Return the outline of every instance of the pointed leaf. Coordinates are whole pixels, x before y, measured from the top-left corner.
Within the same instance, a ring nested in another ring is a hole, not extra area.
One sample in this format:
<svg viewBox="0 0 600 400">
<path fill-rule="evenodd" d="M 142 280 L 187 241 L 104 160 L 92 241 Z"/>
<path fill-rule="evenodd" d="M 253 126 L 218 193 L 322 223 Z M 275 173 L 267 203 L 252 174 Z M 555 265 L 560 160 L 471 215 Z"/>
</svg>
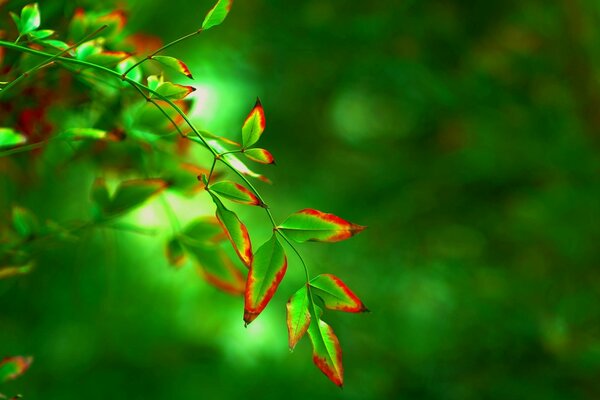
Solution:
<svg viewBox="0 0 600 400">
<path fill-rule="evenodd" d="M 32 357 L 15 356 L 4 358 L 0 363 L 0 383 L 15 379 L 24 373 L 29 367 L 33 361 Z"/>
<path fill-rule="evenodd" d="M 311 318 L 309 307 L 310 306 L 307 287 L 305 285 L 295 293 L 288 301 L 286 305 L 287 315 L 287 324 L 289 344 L 290 350 L 293 350 L 298 342 L 305 334 L 310 324 Z"/>
<path fill-rule="evenodd" d="M 333 275 L 329 274 L 322 274 L 314 278 L 310 281 L 310 285 L 313 289 L 313 293 L 320 297 L 323 301 L 326 308 L 336 310 L 355 313 L 369 311 L 362 302 L 340 279 Z"/>
<path fill-rule="evenodd" d="M 110 203 L 110 197 L 106 183 L 103 178 L 97 178 L 94 182 L 92 186 L 91 194 L 91 198 L 95 206 L 94 211 L 96 217 L 100 217 L 108 207 Z"/>
<path fill-rule="evenodd" d="M 9 12 L 10 15 L 16 26 L 18 31 L 21 32 L 21 25 L 20 18 L 17 14 L 13 12 Z"/>
<path fill-rule="evenodd" d="M 172 238 L 167 242 L 166 249 L 166 253 L 168 261 L 171 265 L 176 267 L 180 267 L 184 264 L 185 260 L 185 253 L 182 244 L 178 238 Z"/>
<path fill-rule="evenodd" d="M 304 209 L 289 216 L 278 228 L 282 230 L 288 237 L 298 242 L 314 241 L 327 242 L 335 242 L 347 239 L 364 230 L 366 227 L 354 224 L 344 220 L 332 214 L 324 213 L 320 211 L 312 209 Z"/>
<path fill-rule="evenodd" d="M 242 262 L 249 268 L 252 263 L 253 256 L 250 238 L 246 227 L 239 219 L 235 213 L 227 209 L 216 196 L 209 192 L 216 206 L 216 216 L 224 231 Z"/>
<path fill-rule="evenodd" d="M 123 74 L 130 69 L 129 68 L 133 66 L 138 61 L 132 57 L 128 57 L 117 64 L 116 70 L 121 74 Z M 128 73 L 127 77 L 141 84 L 142 78 L 142 73 L 139 68 L 135 68 Z M 125 87 L 130 84 L 127 82 L 122 82 Z"/>
<path fill-rule="evenodd" d="M 246 149 L 243 153 L 247 158 L 255 162 L 266 164 L 271 164 L 275 163 L 274 158 L 270 152 L 264 149 L 258 148 L 254 148 L 250 149 Z"/>
<path fill-rule="evenodd" d="M 313 349 L 313 361 L 318 368 L 336 385 L 341 387 L 343 384 L 343 375 L 342 352 L 339 342 L 332 328 L 318 317 L 312 314 L 310 325 L 308 329 L 309 337 L 311 341 Z"/>
<path fill-rule="evenodd" d="M 53 30 L 44 29 L 46 30 L 41 30 L 33 31 L 28 33 L 29 37 L 36 40 L 44 39 L 54 34 Z"/>
<path fill-rule="evenodd" d="M 232 154 L 225 154 L 222 158 L 226 161 L 235 169 L 244 175 L 256 178 L 264 182 L 270 183 L 269 179 L 264 176 L 253 171 L 246 166 L 236 155 Z M 207 142 L 214 150 L 220 153 L 226 152 L 228 150 L 221 144 L 220 140 L 208 139 Z M 188 136 L 189 139 L 200 142 L 195 136 Z"/>
<path fill-rule="evenodd" d="M 155 91 L 159 94 L 169 99 L 176 100 L 182 99 L 197 89 L 191 86 L 187 86 L 176 84 L 169 82 L 162 82 L 156 87 Z M 155 93 L 151 93 L 149 97 L 156 97 Z"/>
<path fill-rule="evenodd" d="M 24 6 L 21 12 L 20 23 L 20 34 L 24 35 L 37 29 L 40 25 L 40 14 L 37 2 Z"/>
<path fill-rule="evenodd" d="M 241 295 L 244 290 L 245 279 L 240 270 L 236 268 L 223 249 L 218 246 L 213 244 L 191 245 L 185 243 L 185 247 L 196 260 L 198 265 L 199 271 L 205 280 L 212 285 L 228 293 L 235 295 Z"/>
<path fill-rule="evenodd" d="M 248 189 L 242 185 L 234 182 L 228 181 L 220 181 L 210 186 L 209 189 L 214 192 L 232 201 L 243 204 L 252 205 L 261 205 L 261 201 Z"/>
<path fill-rule="evenodd" d="M 40 43 L 45 46 L 55 48 L 60 50 L 63 51 L 67 50 L 69 47 L 69 45 L 63 41 L 50 39 L 45 39 L 47 40 L 42 40 Z"/>
<path fill-rule="evenodd" d="M 242 129 L 242 143 L 244 148 L 250 147 L 258 141 L 264 130 L 266 121 L 263 108 L 259 99 L 257 97 L 256 103 L 254 107 L 249 114 L 244 122 Z"/>
<path fill-rule="evenodd" d="M 107 210 L 108 214 L 115 214 L 127 211 L 135 207 L 139 206 L 147 200 L 161 192 L 167 188 L 167 185 L 165 181 L 158 179 L 135 179 L 122 182 L 118 187 Z"/>
<path fill-rule="evenodd" d="M 168 56 L 153 56 L 152 59 L 192 79 L 193 79 L 192 75 L 187 65 L 180 60 L 176 58 Z"/>
<path fill-rule="evenodd" d="M 201 29 L 204 30 L 210 29 L 212 27 L 219 25 L 224 21 L 228 14 L 232 6 L 233 0 L 218 0 L 216 4 L 211 8 L 205 17 Z"/>
<path fill-rule="evenodd" d="M 59 136 L 60 138 L 68 140 L 74 140 L 93 139 L 98 140 L 107 138 L 107 131 L 102 130 L 98 129 L 88 128 L 70 128 L 60 133 Z"/>
<path fill-rule="evenodd" d="M 272 238 L 262 245 L 257 251 L 255 255 L 247 278 L 245 290 L 245 297 L 244 320 L 246 324 L 251 323 L 264 309 L 273 296 L 285 274 L 287 267 L 287 259 L 284 250 L 274 232 Z"/>
<path fill-rule="evenodd" d="M 226 237 L 220 224 L 214 216 L 202 216 L 204 217 L 199 217 L 193 220 L 187 225 L 182 233 L 182 240 L 188 242 L 200 244 L 209 243 L 216 243 L 226 238 Z"/>
<path fill-rule="evenodd" d="M 27 140 L 26 136 L 22 134 L 17 132 L 10 128 L 0 128 L 0 148 L 17 146 L 18 145 L 24 144 Z"/>
<path fill-rule="evenodd" d="M 90 56 L 85 57 L 85 61 L 99 65 L 113 67 L 131 56 L 131 54 L 123 51 L 103 51 L 96 53 L 88 55 Z"/>
</svg>

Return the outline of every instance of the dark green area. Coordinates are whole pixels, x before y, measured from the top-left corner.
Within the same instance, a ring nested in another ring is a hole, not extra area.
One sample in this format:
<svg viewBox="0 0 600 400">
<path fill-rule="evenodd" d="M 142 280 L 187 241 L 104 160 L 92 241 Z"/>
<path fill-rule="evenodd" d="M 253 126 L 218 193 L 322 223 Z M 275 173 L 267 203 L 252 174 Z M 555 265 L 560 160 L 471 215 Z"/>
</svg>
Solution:
<svg viewBox="0 0 600 400">
<path fill-rule="evenodd" d="M 157 237 L 108 229 L 84 231 L 82 240 L 44 243 L 32 273 L 0 281 L 0 355 L 33 355 L 35 363 L 23 377 L 0 387 L 1 394 L 23 393 L 26 399 L 282 399 L 600 399 L 600 50 L 600 2 L 576 0 L 466 1 L 246 1 L 238 0 L 226 22 L 168 52 L 186 61 L 207 104 L 195 119 L 202 128 L 239 138 L 241 123 L 259 95 L 268 123 L 260 144 L 275 155 L 277 167 L 256 167 L 270 177 L 274 185 L 258 184 L 278 221 L 306 206 L 338 215 L 370 228 L 349 241 L 333 244 L 309 243 L 300 246 L 313 272 L 339 275 L 361 298 L 372 313 L 357 315 L 327 312 L 324 317 L 338 335 L 344 351 L 345 386 L 342 392 L 313 367 L 308 339 L 303 339 L 292 355 L 287 351 L 284 304 L 303 282 L 301 266 L 291 253 L 288 274 L 265 313 L 244 330 L 241 299 L 219 293 L 198 278 L 189 264 L 179 271 L 168 266 L 164 256 L 164 240 L 171 230 L 156 200 L 157 222 L 135 219 L 165 229 Z M 19 154 L 9 164 L 0 159 L 0 216 L 7 219 L 13 202 L 32 209 L 40 219 L 67 220 L 91 215 L 89 192 L 99 165 L 111 165 L 101 154 L 71 159 L 65 166 L 50 153 L 35 160 Z M 198 28 L 211 0 L 152 2 L 131 0 L 128 30 L 155 34 L 168 41 Z M 40 1 L 43 28 L 59 27 L 83 1 Z M 256 250 L 271 234 L 262 211 L 233 206 L 248 223 Z M 145 159 L 135 145 L 112 143 L 110 149 L 125 169 Z M 206 194 L 178 209 L 184 220 L 213 212 Z M 2 24 L 9 23 L 6 13 L 27 3 L 12 1 L 2 9 Z M 87 5 L 99 10 L 110 2 L 91 2 Z"/>
</svg>

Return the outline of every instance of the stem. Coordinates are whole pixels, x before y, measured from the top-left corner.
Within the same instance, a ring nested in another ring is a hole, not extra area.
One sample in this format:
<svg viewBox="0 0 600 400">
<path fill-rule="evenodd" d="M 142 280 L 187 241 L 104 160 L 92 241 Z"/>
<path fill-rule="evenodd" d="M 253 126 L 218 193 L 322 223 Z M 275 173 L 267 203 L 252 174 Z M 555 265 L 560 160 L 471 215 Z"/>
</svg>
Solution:
<svg viewBox="0 0 600 400">
<path fill-rule="evenodd" d="M 122 75 L 123 78 L 125 78 L 129 72 L 143 63 L 148 60 L 151 59 L 159 53 L 180 42 L 201 33 L 202 31 L 201 29 L 191 33 L 174 40 L 163 46 L 149 55 L 137 62 L 125 71 Z"/>
<path fill-rule="evenodd" d="M 39 142 L 28 145 L 22 146 L 12 149 L 0 152 L 0 157 L 3 157 L 28 151 L 40 148 L 44 146 L 47 142 L 48 141 L 41 141 L 43 142 Z"/>
</svg>

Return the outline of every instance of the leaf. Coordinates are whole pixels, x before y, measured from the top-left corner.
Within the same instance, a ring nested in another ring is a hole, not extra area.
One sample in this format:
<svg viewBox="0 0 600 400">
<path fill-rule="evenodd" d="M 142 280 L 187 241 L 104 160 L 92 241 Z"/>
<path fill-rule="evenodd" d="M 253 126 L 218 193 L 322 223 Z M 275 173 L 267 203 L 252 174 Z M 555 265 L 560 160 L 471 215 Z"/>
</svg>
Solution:
<svg viewBox="0 0 600 400">
<path fill-rule="evenodd" d="M 85 57 L 85 61 L 92 63 L 97 64 L 104 66 L 108 66 L 112 67 L 118 65 L 118 64 L 131 56 L 131 54 L 123 51 L 103 51 L 91 54 Z"/>
<path fill-rule="evenodd" d="M 54 48 L 58 49 L 62 51 L 69 49 L 69 45 L 66 43 L 62 41 L 58 40 L 47 39 L 39 42 L 45 46 Z"/>
<path fill-rule="evenodd" d="M 81 44 L 75 48 L 75 57 L 79 60 L 86 60 L 94 54 L 98 54 L 102 52 L 102 48 L 99 44 L 99 40 L 91 40 Z"/>
<path fill-rule="evenodd" d="M 310 286 L 314 289 L 313 293 L 320 297 L 323 301 L 326 308 L 334 310 L 356 313 L 369 311 L 362 302 L 340 279 L 333 275 L 329 274 L 323 274 L 313 278 L 310 282 Z"/>
<path fill-rule="evenodd" d="M 243 153 L 247 158 L 255 162 L 266 164 L 271 164 L 275 163 L 274 158 L 270 152 L 264 149 L 258 148 L 254 148 L 250 149 L 246 149 Z"/>
<path fill-rule="evenodd" d="M 255 105 L 247 117 L 242 127 L 242 143 L 244 148 L 250 147 L 258 141 L 264 130 L 266 121 L 263 108 L 259 99 L 257 98 Z"/>
<path fill-rule="evenodd" d="M 182 240 L 188 242 L 200 244 L 209 243 L 215 243 L 220 241 L 226 237 L 218 220 L 212 216 L 202 216 L 191 221 L 185 228 L 182 233 L 183 237 Z"/>
<path fill-rule="evenodd" d="M 342 353 L 341 347 L 337 338 L 332 328 L 317 316 L 312 313 L 310 325 L 308 329 L 308 333 L 313 347 L 313 361 L 318 368 L 336 385 L 342 387 L 343 383 L 343 376 Z"/>
<path fill-rule="evenodd" d="M 187 86 L 176 84 L 169 82 L 162 82 L 156 87 L 155 92 L 169 99 L 176 100 L 182 99 L 197 89 L 191 86 Z M 156 97 L 155 93 L 151 93 L 149 97 Z"/>
<path fill-rule="evenodd" d="M 265 243 L 259 248 L 254 256 L 246 282 L 245 294 L 244 320 L 246 325 L 252 322 L 264 309 L 273 296 L 285 274 L 287 267 L 287 259 L 284 250 L 274 232 L 271 239 Z"/>
<path fill-rule="evenodd" d="M 54 31 L 53 30 L 45 29 L 46 30 L 41 30 L 33 31 L 28 33 L 29 37 L 35 40 L 37 40 L 44 39 L 53 35 Z"/>
<path fill-rule="evenodd" d="M 0 279 L 4 279 L 19 275 L 23 275 L 27 274 L 31 272 L 34 266 L 34 262 L 31 261 L 23 265 L 9 266 L 4 266 L 0 267 Z"/>
<path fill-rule="evenodd" d="M 178 238 L 172 238 L 167 242 L 166 251 L 167 259 L 171 265 L 176 267 L 180 267 L 184 264 L 185 260 L 185 254 L 184 249 L 182 244 Z"/>
<path fill-rule="evenodd" d="M 39 8 L 37 3 L 35 3 L 24 6 L 21 12 L 19 32 L 22 36 L 37 29 L 40 25 L 40 15 Z"/>
<path fill-rule="evenodd" d="M 233 0 L 218 0 L 216 4 L 209 10 L 204 19 L 201 29 L 206 30 L 221 24 L 227 16 L 232 6 Z"/>
<path fill-rule="evenodd" d="M 12 210 L 12 223 L 15 230 L 22 238 L 28 238 L 35 234 L 39 231 L 39 225 L 35 216 L 31 211 L 19 206 L 14 206 Z"/>
<path fill-rule="evenodd" d="M 21 375 L 29 368 L 33 360 L 34 359 L 31 357 L 15 356 L 4 358 L 0 363 L 0 382 L 4 382 L 18 378 Z"/>
<path fill-rule="evenodd" d="M 347 239 L 355 235 L 365 229 L 366 227 L 354 224 L 344 220 L 332 214 L 328 214 L 314 209 L 304 209 L 289 216 L 278 228 L 282 230 L 290 238 L 298 242 L 314 241 L 325 242 L 335 242 Z"/>
<path fill-rule="evenodd" d="M 153 56 L 152 59 L 192 79 L 194 79 L 187 65 L 180 60 L 176 58 L 168 56 Z"/>
<path fill-rule="evenodd" d="M 104 210 L 107 209 L 110 203 L 110 198 L 107 186 L 103 178 L 97 178 L 92 185 L 91 196 L 92 201 L 97 205 L 100 210 Z"/>
<path fill-rule="evenodd" d="M 10 128 L 0 128 L 0 148 L 17 146 L 26 143 L 27 139 L 25 135 L 21 134 Z"/>
<path fill-rule="evenodd" d="M 117 64 L 116 68 L 119 73 L 123 74 L 130 69 L 129 68 L 133 66 L 138 61 L 132 57 L 128 57 Z M 135 81 L 136 82 L 141 83 L 142 79 L 142 73 L 139 68 L 135 68 L 128 73 L 127 77 Z M 124 86 L 128 86 L 130 84 L 126 82 L 122 82 Z"/>
<path fill-rule="evenodd" d="M 234 182 L 228 181 L 220 181 L 210 186 L 208 189 L 232 201 L 243 204 L 252 205 L 261 205 L 262 203 L 251 191 L 242 185 Z"/>
<path fill-rule="evenodd" d="M 252 263 L 253 256 L 251 242 L 246 226 L 241 222 L 235 213 L 227 209 L 215 195 L 209 192 L 217 208 L 216 213 L 217 218 L 234 249 L 243 263 L 249 268 Z"/>
<path fill-rule="evenodd" d="M 201 274 L 206 281 L 212 285 L 228 293 L 235 295 L 241 295 L 244 291 L 245 280 L 243 274 L 233 264 L 223 249 L 216 245 L 207 243 L 200 245 L 191 245 L 184 243 L 185 247 L 196 260 Z"/>
<path fill-rule="evenodd" d="M 166 182 L 160 179 L 132 179 L 134 180 L 123 181 L 118 187 L 106 211 L 110 214 L 122 213 L 140 205 L 149 199 L 167 188 Z"/>
<path fill-rule="evenodd" d="M 17 14 L 13 12 L 9 12 L 10 15 L 16 26 L 18 31 L 20 32 L 21 30 L 21 25 L 20 18 Z"/>
<path fill-rule="evenodd" d="M 89 128 L 70 128 L 60 133 L 59 136 L 60 138 L 68 140 L 77 140 L 92 139 L 96 140 L 105 139 L 107 136 L 108 132 L 104 130 Z"/>
<path fill-rule="evenodd" d="M 306 285 L 304 285 L 289 299 L 286 305 L 287 317 L 287 323 L 289 346 L 290 350 L 294 349 L 296 345 L 306 332 L 310 324 L 311 318 L 309 307 L 310 304 Z"/>
<path fill-rule="evenodd" d="M 270 183 L 269 179 L 262 175 L 255 172 L 250 169 L 237 157 L 233 154 L 226 154 L 221 157 L 228 163 L 236 170 L 242 174 L 258 179 L 264 182 Z M 207 143 L 216 151 L 220 153 L 226 152 L 227 150 L 220 142 L 219 140 L 207 139 Z M 197 137 L 193 136 L 188 136 L 188 138 L 201 144 L 201 141 Z"/>
</svg>

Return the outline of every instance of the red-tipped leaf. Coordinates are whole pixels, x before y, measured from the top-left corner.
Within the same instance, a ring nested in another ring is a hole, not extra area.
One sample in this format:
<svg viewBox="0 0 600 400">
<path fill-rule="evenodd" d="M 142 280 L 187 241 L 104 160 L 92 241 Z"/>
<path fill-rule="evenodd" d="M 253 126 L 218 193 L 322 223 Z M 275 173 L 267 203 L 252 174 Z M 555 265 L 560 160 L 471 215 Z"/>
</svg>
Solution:
<svg viewBox="0 0 600 400">
<path fill-rule="evenodd" d="M 254 205 L 262 205 L 261 201 L 248 189 L 242 185 L 234 182 L 228 181 L 221 181 L 211 185 L 209 189 L 210 190 L 230 200 L 241 204 Z"/>
<path fill-rule="evenodd" d="M 318 368 L 336 385 L 342 387 L 343 383 L 343 375 L 342 352 L 339 341 L 332 328 L 318 317 L 313 314 L 308 331 L 309 337 L 311 341 L 313 349 L 313 361 Z"/>
<path fill-rule="evenodd" d="M 186 64 L 182 61 L 176 58 L 168 56 L 153 56 L 152 59 L 180 73 L 192 79 L 194 79 L 189 69 Z"/>
<path fill-rule="evenodd" d="M 255 162 L 266 164 L 272 164 L 275 162 L 274 158 L 270 152 L 264 149 L 258 148 L 246 149 L 243 154 L 249 159 Z"/>
<path fill-rule="evenodd" d="M 0 363 L 0 383 L 15 379 L 24 373 L 29 367 L 33 361 L 32 357 L 15 356 L 4 358 Z"/>
<path fill-rule="evenodd" d="M 314 294 L 320 297 L 323 301 L 326 308 L 341 311 L 355 313 L 369 311 L 362 302 L 340 279 L 333 275 L 329 274 L 322 274 L 314 278 L 309 282 Z"/>
<path fill-rule="evenodd" d="M 314 241 L 323 242 L 335 242 L 345 240 L 355 235 L 365 229 L 366 227 L 349 222 L 337 216 L 312 209 L 304 209 L 289 216 L 278 228 L 282 230 L 288 237 L 298 242 Z"/>
<path fill-rule="evenodd" d="M 270 240 L 263 244 L 257 251 L 255 255 L 246 281 L 245 294 L 244 320 L 246 324 L 250 323 L 262 312 L 273 296 L 285 274 L 287 267 L 287 259 L 284 250 L 275 233 L 274 233 Z"/>
<path fill-rule="evenodd" d="M 249 234 L 247 228 L 239 219 L 235 213 L 227 209 L 216 196 L 209 192 L 216 206 L 216 216 L 220 224 L 240 259 L 247 267 L 251 266 L 253 257 L 252 248 Z"/>
<path fill-rule="evenodd" d="M 169 82 L 160 82 L 157 86 L 155 90 L 156 93 L 168 99 L 175 100 L 179 100 L 184 98 L 191 93 L 197 89 L 191 86 L 187 86 L 176 84 Z M 156 95 L 152 92 L 150 97 L 156 97 Z"/>
<path fill-rule="evenodd" d="M 304 335 L 308 329 L 311 319 L 309 308 L 310 304 L 307 287 L 305 285 L 295 293 L 288 301 L 286 305 L 287 317 L 287 323 L 289 346 L 290 350 L 293 350 L 298 342 Z"/>
<path fill-rule="evenodd" d="M 255 105 L 246 118 L 242 127 L 242 143 L 244 148 L 250 147 L 259 140 L 265 128 L 266 122 L 263 108 L 259 99 L 257 98 Z"/>
<path fill-rule="evenodd" d="M 219 25 L 224 21 L 228 14 L 232 6 L 233 0 L 218 0 L 216 4 L 209 10 L 203 21 L 201 29 L 204 30 L 210 29 L 212 27 Z"/>
</svg>

